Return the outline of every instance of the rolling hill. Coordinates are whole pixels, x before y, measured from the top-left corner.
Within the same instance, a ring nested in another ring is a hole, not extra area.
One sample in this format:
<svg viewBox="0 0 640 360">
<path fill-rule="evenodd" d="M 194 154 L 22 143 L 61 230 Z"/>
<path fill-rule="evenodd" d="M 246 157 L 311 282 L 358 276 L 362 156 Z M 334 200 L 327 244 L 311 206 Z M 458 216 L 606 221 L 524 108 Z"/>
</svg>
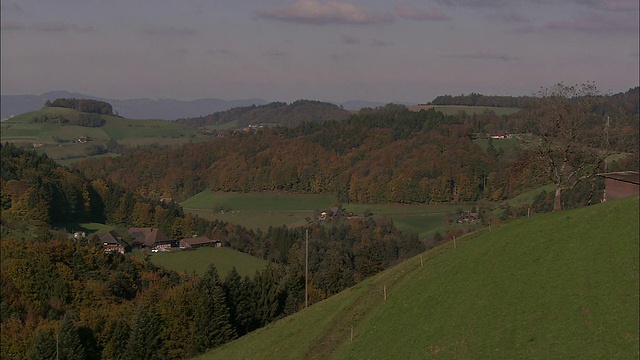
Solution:
<svg viewBox="0 0 640 360">
<path fill-rule="evenodd" d="M 0 140 L 4 142 L 20 143 L 39 148 L 55 160 L 76 159 L 86 157 L 106 154 L 112 151 L 115 146 L 131 147 L 140 146 L 170 146 L 201 141 L 204 136 L 195 132 L 193 128 L 185 125 L 163 120 L 143 120 L 129 119 L 117 116 L 102 115 L 82 113 L 72 109 L 55 107 L 46 107 L 39 110 L 25 113 L 2 122 Z M 97 126 L 85 126 L 73 125 L 88 117 L 97 118 L 104 124 Z M 66 125 L 61 120 L 68 121 Z"/>
<path fill-rule="evenodd" d="M 197 359 L 269 359 L 344 359 L 503 358 L 508 359 L 531 358 L 637 358 L 639 347 L 638 315 L 639 271 L 638 196 L 591 207 L 524 218 L 498 228 L 476 232 L 424 253 L 313 306 L 203 355 Z"/>
</svg>

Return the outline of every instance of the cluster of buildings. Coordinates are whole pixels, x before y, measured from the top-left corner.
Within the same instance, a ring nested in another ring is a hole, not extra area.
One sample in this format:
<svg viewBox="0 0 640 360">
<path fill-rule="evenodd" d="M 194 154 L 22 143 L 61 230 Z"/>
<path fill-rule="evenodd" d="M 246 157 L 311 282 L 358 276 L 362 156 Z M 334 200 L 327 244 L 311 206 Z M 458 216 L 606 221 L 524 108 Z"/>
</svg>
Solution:
<svg viewBox="0 0 640 360">
<path fill-rule="evenodd" d="M 157 228 L 129 228 L 128 233 L 133 239 L 133 246 L 139 248 L 151 249 L 152 252 L 164 252 L 176 250 L 182 250 L 206 246 L 215 247 L 221 247 L 223 243 L 219 240 L 213 240 L 203 236 L 187 238 L 179 240 L 173 240 Z M 127 245 L 122 236 L 113 230 L 99 236 L 99 240 L 103 247 L 105 252 L 116 252 L 125 253 Z"/>
</svg>

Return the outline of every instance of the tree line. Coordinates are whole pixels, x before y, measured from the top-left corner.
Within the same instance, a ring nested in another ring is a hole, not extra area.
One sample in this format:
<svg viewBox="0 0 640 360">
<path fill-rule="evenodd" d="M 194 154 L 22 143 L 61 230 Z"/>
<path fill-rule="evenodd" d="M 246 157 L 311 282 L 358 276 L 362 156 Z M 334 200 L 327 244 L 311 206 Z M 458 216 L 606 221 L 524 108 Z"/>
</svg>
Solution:
<svg viewBox="0 0 640 360">
<path fill-rule="evenodd" d="M 177 119 L 177 122 L 196 127 L 215 125 L 220 125 L 235 122 L 237 128 L 246 127 L 252 125 L 264 124 L 286 126 L 294 126 L 304 122 L 319 122 L 329 120 L 340 120 L 349 117 L 349 112 L 333 104 L 318 101 L 306 100 L 299 100 L 289 104 L 282 102 L 274 102 L 267 105 L 240 107 L 220 112 L 201 117 Z"/>
<path fill-rule="evenodd" d="M 45 107 L 57 107 L 73 109 L 80 112 L 97 114 L 104 115 L 113 115 L 113 110 L 112 105 L 106 102 L 97 100 L 87 99 L 63 98 L 59 98 L 51 102 L 48 99 L 45 103 Z"/>
</svg>

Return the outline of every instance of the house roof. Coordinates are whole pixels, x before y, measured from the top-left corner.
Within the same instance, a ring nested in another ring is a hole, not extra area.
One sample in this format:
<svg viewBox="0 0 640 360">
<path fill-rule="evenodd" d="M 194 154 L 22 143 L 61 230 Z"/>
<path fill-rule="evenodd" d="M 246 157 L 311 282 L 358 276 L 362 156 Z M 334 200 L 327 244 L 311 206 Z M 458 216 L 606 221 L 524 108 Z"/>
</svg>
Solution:
<svg viewBox="0 0 640 360">
<path fill-rule="evenodd" d="M 154 245 L 154 244 L 171 242 L 171 239 L 161 231 L 157 229 L 153 228 L 130 228 L 129 232 L 134 238 L 134 244 L 145 244 L 150 247 Z"/>
<path fill-rule="evenodd" d="M 605 178 L 612 179 L 624 182 L 632 183 L 633 184 L 640 185 L 640 173 L 636 171 L 622 171 L 618 172 L 602 173 L 597 175 Z"/>
<path fill-rule="evenodd" d="M 122 237 L 115 231 L 112 230 L 100 236 L 100 242 L 107 245 L 116 245 L 125 246 L 125 245 L 122 241 Z"/>
<path fill-rule="evenodd" d="M 191 246 L 195 245 L 199 245 L 213 243 L 218 242 L 218 240 L 212 240 L 206 237 L 202 236 L 200 237 L 186 238 L 179 241 L 181 242 L 185 242 Z"/>
</svg>

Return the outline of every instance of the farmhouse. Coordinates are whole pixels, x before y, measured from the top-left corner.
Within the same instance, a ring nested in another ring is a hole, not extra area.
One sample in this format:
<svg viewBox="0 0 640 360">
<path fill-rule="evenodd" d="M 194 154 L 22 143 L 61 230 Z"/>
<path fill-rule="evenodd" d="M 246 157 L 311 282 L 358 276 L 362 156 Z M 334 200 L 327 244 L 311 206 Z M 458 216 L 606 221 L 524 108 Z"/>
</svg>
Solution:
<svg viewBox="0 0 640 360">
<path fill-rule="evenodd" d="M 597 174 L 605 179 L 605 183 L 604 202 L 608 201 L 640 194 L 640 173 L 636 171 L 623 171 Z"/>
<path fill-rule="evenodd" d="M 151 248 L 154 250 L 169 250 L 172 246 L 173 241 L 166 235 L 158 229 L 154 228 L 130 228 L 128 231 L 134 239 L 134 245 L 141 247 L 146 247 Z"/>
<path fill-rule="evenodd" d="M 494 131 L 490 136 L 491 139 L 502 139 L 511 138 L 511 135 L 504 131 Z"/>
<path fill-rule="evenodd" d="M 100 236 L 100 242 L 103 246 L 104 252 L 110 252 L 115 251 L 119 252 L 123 254 L 125 253 L 125 244 L 122 240 L 122 237 L 116 232 L 112 230 Z"/>
<path fill-rule="evenodd" d="M 479 214 L 477 213 L 470 212 L 466 212 L 461 214 L 457 221 L 459 223 L 475 223 L 479 218 Z"/>
<path fill-rule="evenodd" d="M 219 240 L 212 240 L 206 237 L 200 237 L 186 238 L 179 241 L 179 245 L 181 249 L 195 248 L 200 247 L 208 246 L 215 247 L 221 247 L 223 243 Z"/>
</svg>

